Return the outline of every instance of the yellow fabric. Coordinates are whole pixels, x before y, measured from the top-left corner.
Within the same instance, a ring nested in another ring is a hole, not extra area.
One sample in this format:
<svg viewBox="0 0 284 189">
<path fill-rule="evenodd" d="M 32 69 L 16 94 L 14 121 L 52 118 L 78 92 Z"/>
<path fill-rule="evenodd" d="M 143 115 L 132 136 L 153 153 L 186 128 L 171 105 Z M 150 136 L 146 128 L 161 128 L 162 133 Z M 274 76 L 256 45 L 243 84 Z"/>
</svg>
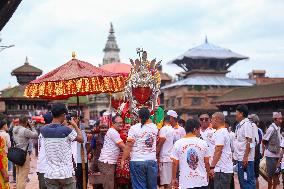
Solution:
<svg viewBox="0 0 284 189">
<path fill-rule="evenodd" d="M 157 128 L 160 129 L 163 127 L 163 121 L 162 121 L 158 123 L 157 124 Z"/>
<path fill-rule="evenodd" d="M 8 160 L 7 155 L 5 151 L 5 147 L 6 143 L 4 138 L 0 137 L 0 162 L 1 160 L 0 165 L 1 163 L 3 167 L 8 174 Z M 1 173 L 0 174 L 0 188 L 3 189 L 8 189 L 10 188 L 9 183 L 10 182 L 4 182 L 4 179 Z"/>
</svg>

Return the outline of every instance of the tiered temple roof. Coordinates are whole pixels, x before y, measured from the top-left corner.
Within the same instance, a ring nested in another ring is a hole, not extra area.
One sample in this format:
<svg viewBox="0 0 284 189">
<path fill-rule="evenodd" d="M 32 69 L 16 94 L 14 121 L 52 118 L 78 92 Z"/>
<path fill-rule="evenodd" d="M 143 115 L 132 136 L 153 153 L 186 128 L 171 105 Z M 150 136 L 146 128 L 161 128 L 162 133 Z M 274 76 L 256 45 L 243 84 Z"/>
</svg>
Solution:
<svg viewBox="0 0 284 189">
<path fill-rule="evenodd" d="M 190 49 L 184 53 L 168 63 L 171 64 L 175 64 L 180 67 L 186 72 L 200 72 L 201 70 L 212 71 L 217 73 L 218 74 L 225 74 L 228 72 L 228 68 L 240 60 L 247 59 L 249 58 L 246 56 L 241 55 L 230 50 L 231 49 L 222 48 L 213 44 L 209 43 L 206 36 L 205 42 L 202 44 L 196 47 Z"/>
<path fill-rule="evenodd" d="M 11 73 L 12 76 L 16 76 L 17 78 L 18 83 L 21 85 L 25 85 L 29 83 L 31 81 L 35 79 L 36 79 L 36 77 L 41 75 L 43 71 L 29 64 L 27 56 L 24 65 L 21 66 L 13 70 Z"/>
</svg>

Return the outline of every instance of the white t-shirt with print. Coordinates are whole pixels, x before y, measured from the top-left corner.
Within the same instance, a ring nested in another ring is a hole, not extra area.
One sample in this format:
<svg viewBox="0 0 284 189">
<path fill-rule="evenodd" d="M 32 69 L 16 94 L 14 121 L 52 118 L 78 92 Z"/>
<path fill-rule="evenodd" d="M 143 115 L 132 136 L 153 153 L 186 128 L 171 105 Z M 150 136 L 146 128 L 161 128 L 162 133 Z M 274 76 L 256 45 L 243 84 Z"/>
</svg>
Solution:
<svg viewBox="0 0 284 189">
<path fill-rule="evenodd" d="M 250 121 L 246 118 L 245 118 L 237 125 L 236 130 L 236 137 L 234 149 L 234 159 L 238 161 L 243 161 L 243 159 L 245 152 L 247 142 L 246 138 L 248 138 L 253 139 L 254 137 L 253 127 Z M 254 161 L 255 153 L 255 147 L 251 146 L 250 152 L 248 157 L 248 161 Z M 253 140 L 252 142 L 254 143 Z"/>
<path fill-rule="evenodd" d="M 281 162 L 281 169 L 284 169 L 284 154 L 283 154 Z M 281 142 L 281 150 L 283 150 L 284 146 L 284 137 L 282 137 Z"/>
<path fill-rule="evenodd" d="M 179 179 L 179 188 L 182 189 L 198 187 L 207 186 L 208 184 L 207 174 L 205 166 L 204 159 L 205 157 L 209 157 L 208 147 L 207 143 L 199 138 L 195 137 L 192 137 L 188 138 L 183 138 L 177 141 L 174 145 L 174 146 L 171 158 L 177 160 L 179 160 L 180 174 Z"/>
<path fill-rule="evenodd" d="M 233 173 L 233 162 L 232 158 L 231 141 L 230 134 L 226 128 L 222 128 L 215 131 L 213 138 L 214 138 L 215 146 L 223 146 L 221 156 L 215 167 L 214 172 L 231 173 Z"/>
<path fill-rule="evenodd" d="M 210 159 L 209 158 L 210 165 L 213 159 L 214 151 L 215 147 L 213 137 L 213 135 L 215 131 L 213 128 L 208 127 L 207 129 L 203 131 L 200 128 L 200 135 L 202 139 L 206 142 L 209 148 L 209 153 Z"/>
<path fill-rule="evenodd" d="M 160 155 L 160 162 L 172 162 L 171 158 L 170 158 L 171 156 L 174 143 L 174 130 L 171 125 L 166 125 L 162 127 L 159 132 L 159 136 L 160 138 L 164 138 L 166 139 L 161 148 Z"/>
<path fill-rule="evenodd" d="M 186 134 L 186 132 L 184 128 L 178 125 L 175 127 L 174 128 L 174 143 L 178 140 L 185 136 Z"/>
<path fill-rule="evenodd" d="M 272 123 L 268 128 L 264 136 L 263 135 L 263 140 L 268 141 L 275 130 L 276 128 L 276 132 L 277 131 L 280 142 L 281 142 L 281 138 L 280 127 L 279 128 L 276 124 L 275 126 L 275 123 Z M 276 158 L 280 157 L 280 150 L 279 153 L 276 154 L 271 152 L 266 148 L 264 154 L 265 157 L 278 157 Z"/>
<path fill-rule="evenodd" d="M 131 157 L 131 161 L 138 161 L 155 160 L 156 162 L 156 145 L 158 130 L 156 125 L 152 123 L 146 124 L 144 124 L 141 128 L 141 123 L 138 123 L 130 127 L 127 140 L 129 141 L 133 141 L 134 142 L 130 156 Z"/>
<path fill-rule="evenodd" d="M 121 142 L 123 142 L 117 130 L 113 128 L 109 128 L 104 138 L 104 142 L 103 147 L 101 151 L 100 156 L 98 160 L 101 162 L 111 164 L 116 164 L 120 151 L 120 149 L 118 145 Z"/>
</svg>

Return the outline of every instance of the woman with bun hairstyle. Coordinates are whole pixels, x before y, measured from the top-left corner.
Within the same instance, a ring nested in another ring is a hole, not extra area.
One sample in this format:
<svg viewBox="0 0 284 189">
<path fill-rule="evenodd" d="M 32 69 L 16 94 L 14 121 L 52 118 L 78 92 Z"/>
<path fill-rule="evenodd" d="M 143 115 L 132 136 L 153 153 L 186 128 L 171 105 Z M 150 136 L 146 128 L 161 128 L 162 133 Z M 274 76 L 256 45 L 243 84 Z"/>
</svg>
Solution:
<svg viewBox="0 0 284 189">
<path fill-rule="evenodd" d="M 150 116 L 150 111 L 145 106 L 138 111 L 139 118 L 139 122 L 131 127 L 128 133 L 127 142 L 122 158 L 121 165 L 123 168 L 125 160 L 126 160 L 130 154 L 130 173 L 132 184 L 133 189 L 157 189 L 157 180 L 158 168 L 156 156 L 156 145 L 158 130 L 156 125 L 151 121 Z"/>
</svg>

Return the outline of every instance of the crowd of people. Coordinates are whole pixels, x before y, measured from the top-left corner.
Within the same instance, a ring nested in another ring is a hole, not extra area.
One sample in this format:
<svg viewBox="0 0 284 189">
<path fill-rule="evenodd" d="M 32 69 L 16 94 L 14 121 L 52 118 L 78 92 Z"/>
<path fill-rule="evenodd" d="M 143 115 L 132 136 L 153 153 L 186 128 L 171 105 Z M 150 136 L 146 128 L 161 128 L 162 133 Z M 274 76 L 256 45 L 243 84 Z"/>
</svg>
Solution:
<svg viewBox="0 0 284 189">
<path fill-rule="evenodd" d="M 25 161 L 23 165 L 17 165 L 14 161 L 16 189 L 25 189 L 30 169 L 30 153 L 31 141 L 37 139 L 37 171 L 40 189 L 85 189 L 88 183 L 92 185 L 94 189 L 102 188 L 107 189 L 122 188 L 145 189 L 155 189 L 159 186 L 168 189 L 172 188 L 219 189 L 235 189 L 234 172 L 237 172 L 240 189 L 259 189 L 260 164 L 262 160 L 266 163 L 264 175 L 268 182 L 268 189 L 276 189 L 279 184 L 280 174 L 284 179 L 284 138 L 281 133 L 282 117 L 281 112 L 272 112 L 272 122 L 265 131 L 259 127 L 260 119 L 256 114 L 250 114 L 246 105 L 237 105 L 235 119 L 237 124 L 233 125 L 222 112 L 216 112 L 211 115 L 205 113 L 196 117 L 192 116 L 186 121 L 180 119 L 178 114 L 173 109 L 165 112 L 162 129 L 158 129 L 152 120 L 148 108 L 141 108 L 138 113 L 139 121 L 135 124 L 125 120 L 119 115 L 113 116 L 107 125 L 97 122 L 92 130 L 87 131 L 76 114 L 71 116 L 64 104 L 58 103 L 53 105 L 51 111 L 43 115 L 45 123 L 37 130 L 26 116 L 20 116 L 10 129 L 4 119 L 0 119 L 0 188 L 5 189 L 9 188 L 8 159 L 9 149 L 18 148 L 25 152 Z"/>
</svg>

